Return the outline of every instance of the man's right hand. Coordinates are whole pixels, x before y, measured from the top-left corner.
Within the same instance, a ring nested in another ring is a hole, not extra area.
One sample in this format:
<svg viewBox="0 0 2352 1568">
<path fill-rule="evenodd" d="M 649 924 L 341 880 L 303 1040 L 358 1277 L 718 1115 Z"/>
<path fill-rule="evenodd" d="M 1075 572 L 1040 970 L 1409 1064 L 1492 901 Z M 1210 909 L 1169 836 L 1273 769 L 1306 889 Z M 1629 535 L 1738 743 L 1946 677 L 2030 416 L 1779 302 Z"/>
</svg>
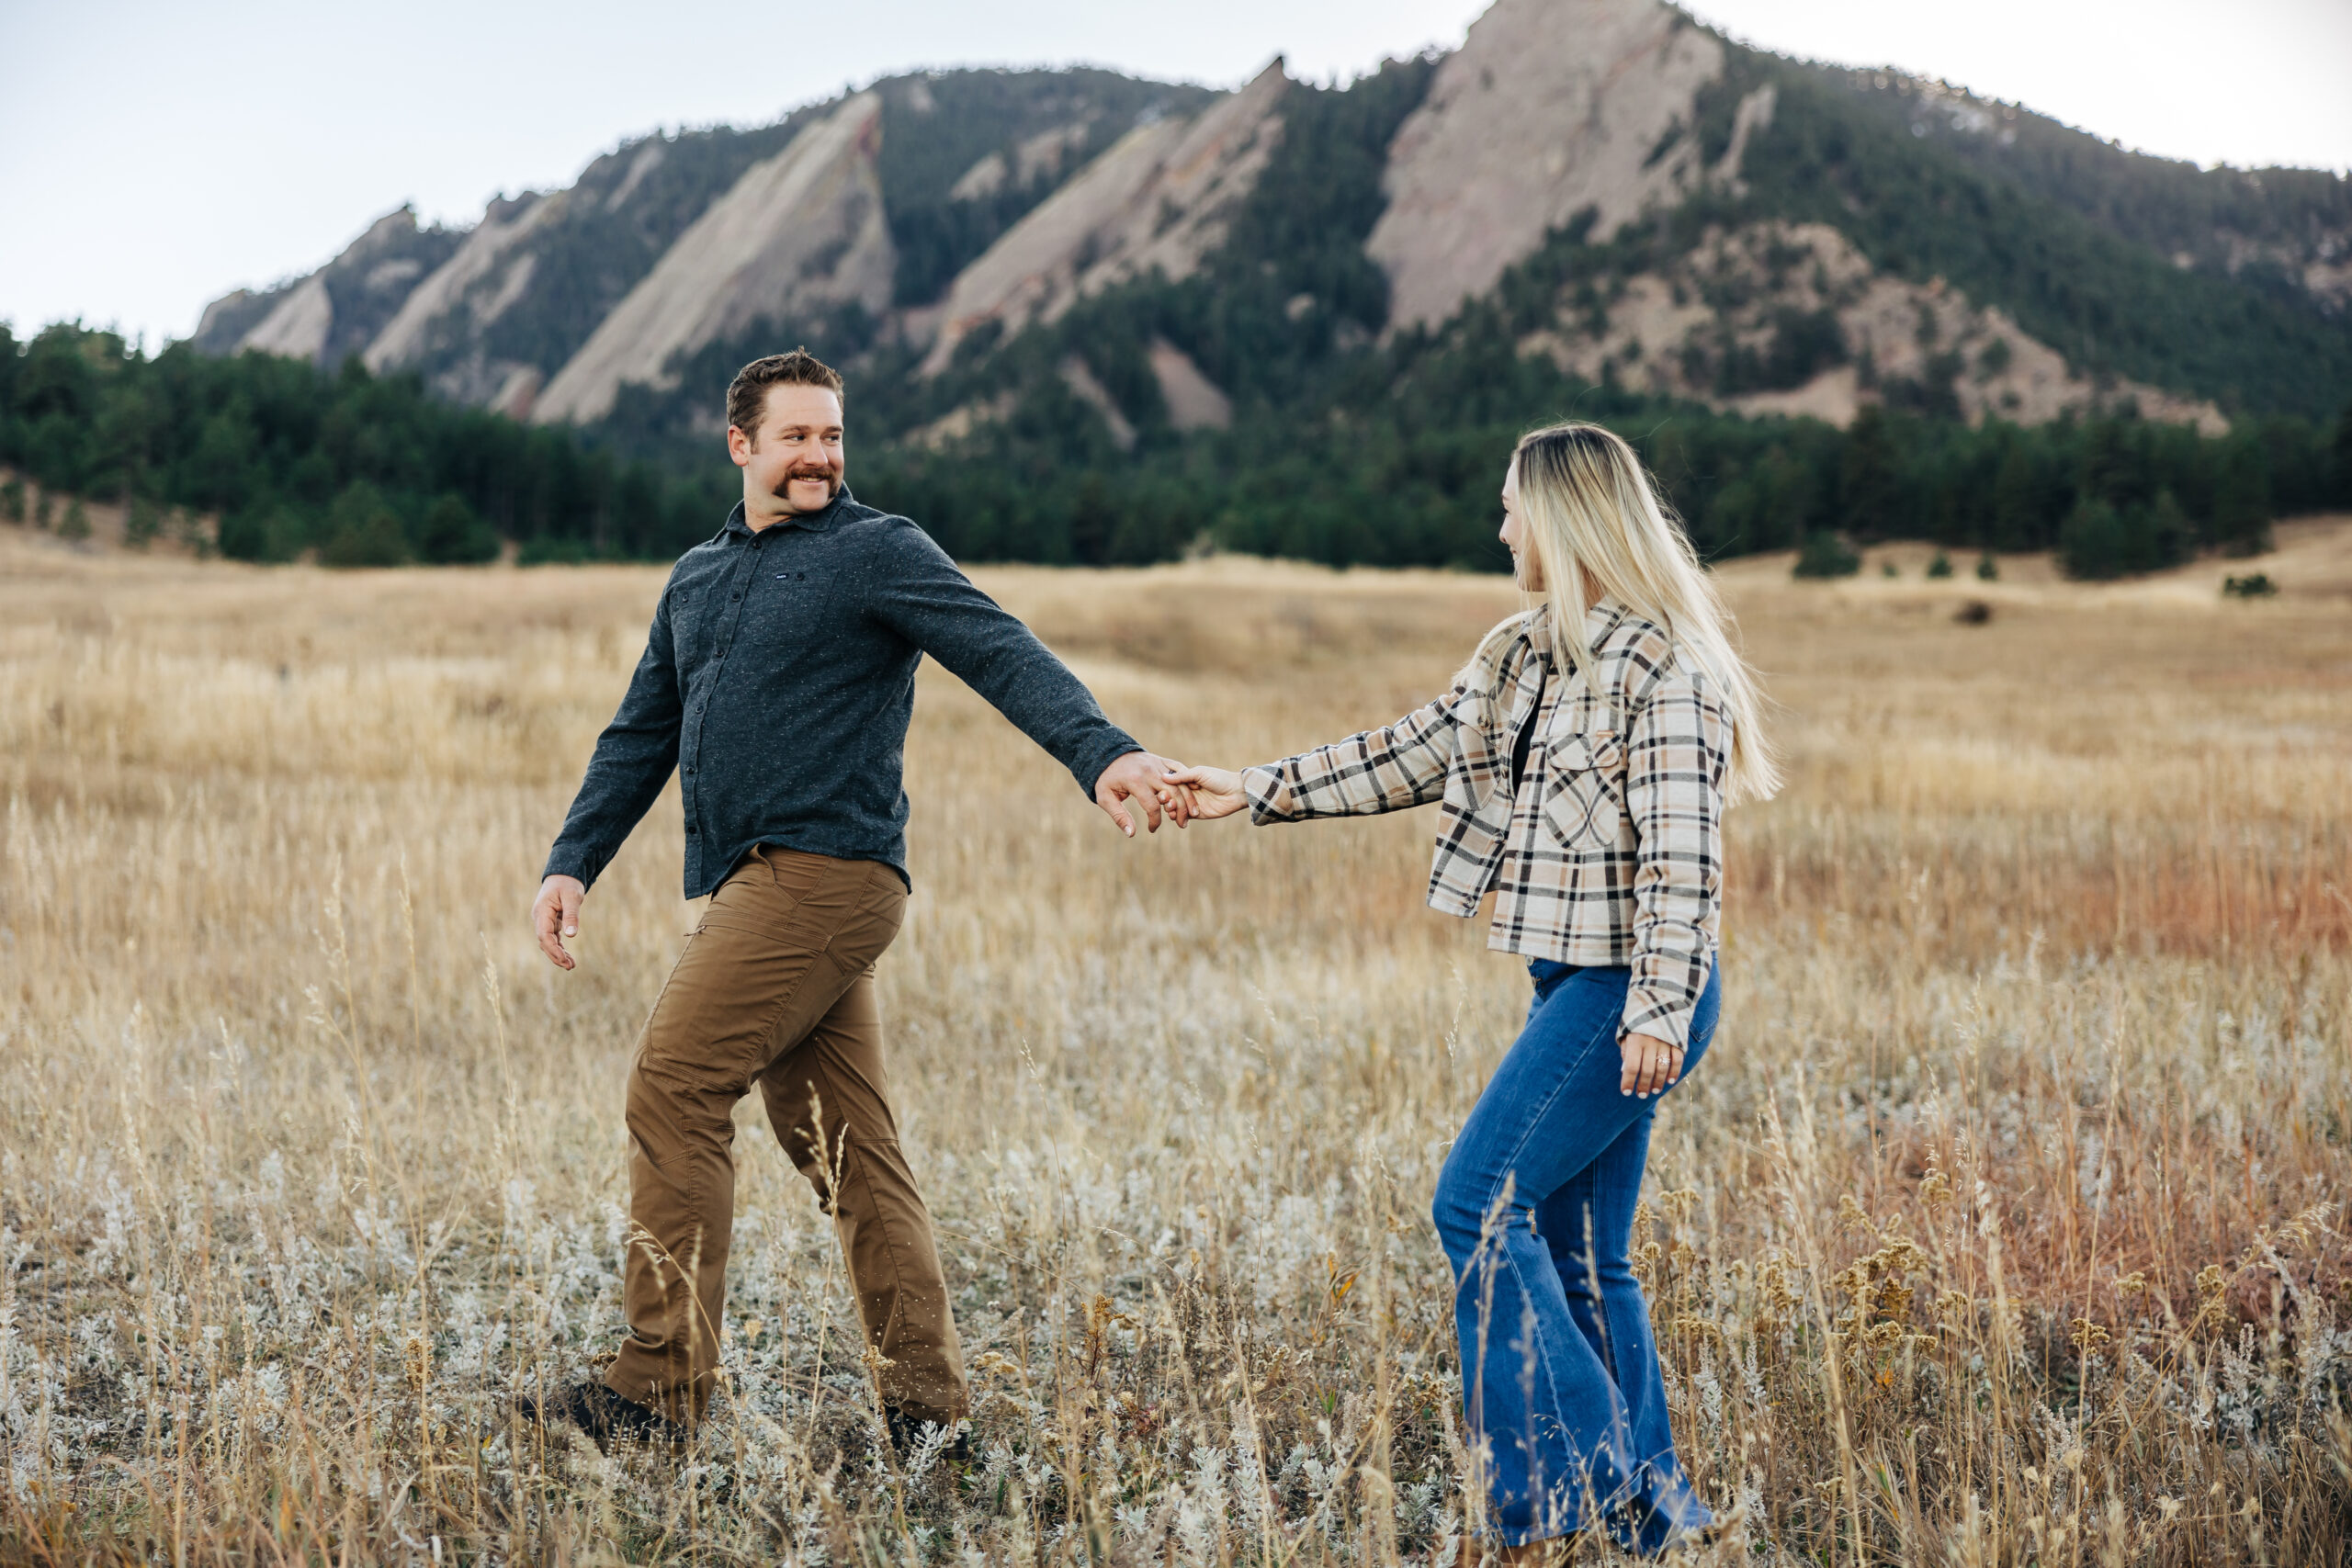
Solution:
<svg viewBox="0 0 2352 1568">
<path fill-rule="evenodd" d="M 577 936 L 579 913 L 587 888 L 578 878 L 562 874 L 550 874 L 545 878 L 533 908 L 533 921 L 540 948 L 553 964 L 569 972 L 577 963 L 564 947 L 564 939 Z"/>
</svg>

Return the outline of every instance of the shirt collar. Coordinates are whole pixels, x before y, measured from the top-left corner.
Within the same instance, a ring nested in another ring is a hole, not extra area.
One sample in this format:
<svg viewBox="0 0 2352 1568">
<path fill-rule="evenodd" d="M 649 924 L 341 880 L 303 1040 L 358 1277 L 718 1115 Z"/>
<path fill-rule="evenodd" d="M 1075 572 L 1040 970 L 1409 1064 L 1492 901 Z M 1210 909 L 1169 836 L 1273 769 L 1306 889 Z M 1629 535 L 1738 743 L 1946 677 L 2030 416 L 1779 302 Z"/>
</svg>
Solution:
<svg viewBox="0 0 2352 1568">
<path fill-rule="evenodd" d="M 855 503 L 845 482 L 826 507 L 816 513 L 798 514 L 786 519 L 771 527 L 797 527 L 819 533 L 828 531 L 839 518 L 844 507 Z M 749 538 L 757 537 L 760 531 L 753 530 L 747 525 L 744 502 L 738 501 L 728 516 L 723 532 Z"/>
</svg>

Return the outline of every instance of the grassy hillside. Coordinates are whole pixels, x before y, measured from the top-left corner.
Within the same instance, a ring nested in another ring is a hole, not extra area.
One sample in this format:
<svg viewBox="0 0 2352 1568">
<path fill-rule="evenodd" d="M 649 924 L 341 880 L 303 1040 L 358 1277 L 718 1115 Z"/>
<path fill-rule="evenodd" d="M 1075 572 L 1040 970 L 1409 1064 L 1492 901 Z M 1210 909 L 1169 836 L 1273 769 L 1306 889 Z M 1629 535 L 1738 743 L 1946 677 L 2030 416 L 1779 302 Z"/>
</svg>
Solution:
<svg viewBox="0 0 2352 1568">
<path fill-rule="evenodd" d="M 2188 163 L 2132 152 L 2019 106 L 1988 103 L 1941 86 L 1884 73 L 1803 67 L 1821 85 L 1866 100 L 1882 130 L 1901 130 L 2027 191 L 2078 213 L 2126 241 L 2150 248 L 2175 264 L 2302 292 L 2281 275 L 2286 262 L 2340 256 L 2346 235 L 2352 235 L 2352 176 L 2315 169 L 2219 167 L 2208 170 Z"/>
<path fill-rule="evenodd" d="M 1724 77 L 1703 96 L 1698 134 L 1725 137 L 1740 94 L 1768 81 L 1778 89 L 1772 123 L 1749 141 L 1743 166 L 1745 196 L 1702 196 L 1651 233 L 1649 245 L 1684 249 L 1706 223 L 1772 217 L 1824 222 L 1843 231 L 1881 270 L 1919 281 L 1940 275 L 1980 303 L 1998 305 L 2077 366 L 2212 400 L 2229 413 L 2334 414 L 2352 395 L 2352 311 L 2328 311 L 2260 266 L 2235 276 L 2218 266 L 2177 265 L 2172 253 L 2190 245 L 2210 252 L 2224 227 L 2258 235 L 2299 233 L 2323 221 L 2352 231 L 2352 189 L 2327 173 L 2290 172 L 2253 184 L 2225 171 L 2208 177 L 2167 161 L 2119 152 L 2045 124 L 2005 150 L 1995 133 L 1952 132 L 1947 115 L 1929 136 L 1911 97 L 1869 79 L 1734 49 Z"/>
</svg>

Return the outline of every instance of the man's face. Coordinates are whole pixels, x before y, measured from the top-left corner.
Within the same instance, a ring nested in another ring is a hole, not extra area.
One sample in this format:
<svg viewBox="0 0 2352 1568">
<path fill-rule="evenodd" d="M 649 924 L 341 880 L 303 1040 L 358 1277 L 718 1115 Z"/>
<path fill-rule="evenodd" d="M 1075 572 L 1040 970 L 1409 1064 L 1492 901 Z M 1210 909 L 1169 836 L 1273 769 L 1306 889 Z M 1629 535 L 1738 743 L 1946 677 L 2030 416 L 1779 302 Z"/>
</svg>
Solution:
<svg viewBox="0 0 2352 1568">
<path fill-rule="evenodd" d="M 842 412 L 839 395 L 827 389 L 802 385 L 776 385 L 768 389 L 763 412 L 754 432 L 729 426 L 727 438 L 732 460 L 744 470 L 746 500 L 771 496 L 786 514 L 815 513 L 829 505 L 842 484 L 845 470 Z"/>
</svg>

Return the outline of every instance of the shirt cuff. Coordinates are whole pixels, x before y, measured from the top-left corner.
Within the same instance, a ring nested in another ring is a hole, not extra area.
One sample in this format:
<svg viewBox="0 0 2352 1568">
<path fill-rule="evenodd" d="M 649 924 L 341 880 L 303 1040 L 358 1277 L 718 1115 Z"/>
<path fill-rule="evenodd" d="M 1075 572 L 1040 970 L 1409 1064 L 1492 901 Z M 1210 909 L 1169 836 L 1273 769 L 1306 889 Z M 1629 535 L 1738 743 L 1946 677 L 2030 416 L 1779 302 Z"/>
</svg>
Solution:
<svg viewBox="0 0 2352 1568">
<path fill-rule="evenodd" d="M 542 881 L 551 875 L 566 875 L 579 880 L 584 887 L 592 886 L 599 867 L 593 867 L 584 854 L 559 848 L 550 854 L 543 869 Z"/>
<path fill-rule="evenodd" d="M 1070 770 L 1081 791 L 1091 800 L 1102 773 L 1121 757 L 1147 750 L 1131 737 L 1114 727 L 1105 726 L 1110 733 L 1091 748 Z"/>
<path fill-rule="evenodd" d="M 1252 826 L 1291 821 L 1295 818 L 1292 792 L 1283 771 L 1280 767 L 1261 765 L 1246 768 L 1241 775 L 1244 791 L 1249 800 Z"/>
</svg>

